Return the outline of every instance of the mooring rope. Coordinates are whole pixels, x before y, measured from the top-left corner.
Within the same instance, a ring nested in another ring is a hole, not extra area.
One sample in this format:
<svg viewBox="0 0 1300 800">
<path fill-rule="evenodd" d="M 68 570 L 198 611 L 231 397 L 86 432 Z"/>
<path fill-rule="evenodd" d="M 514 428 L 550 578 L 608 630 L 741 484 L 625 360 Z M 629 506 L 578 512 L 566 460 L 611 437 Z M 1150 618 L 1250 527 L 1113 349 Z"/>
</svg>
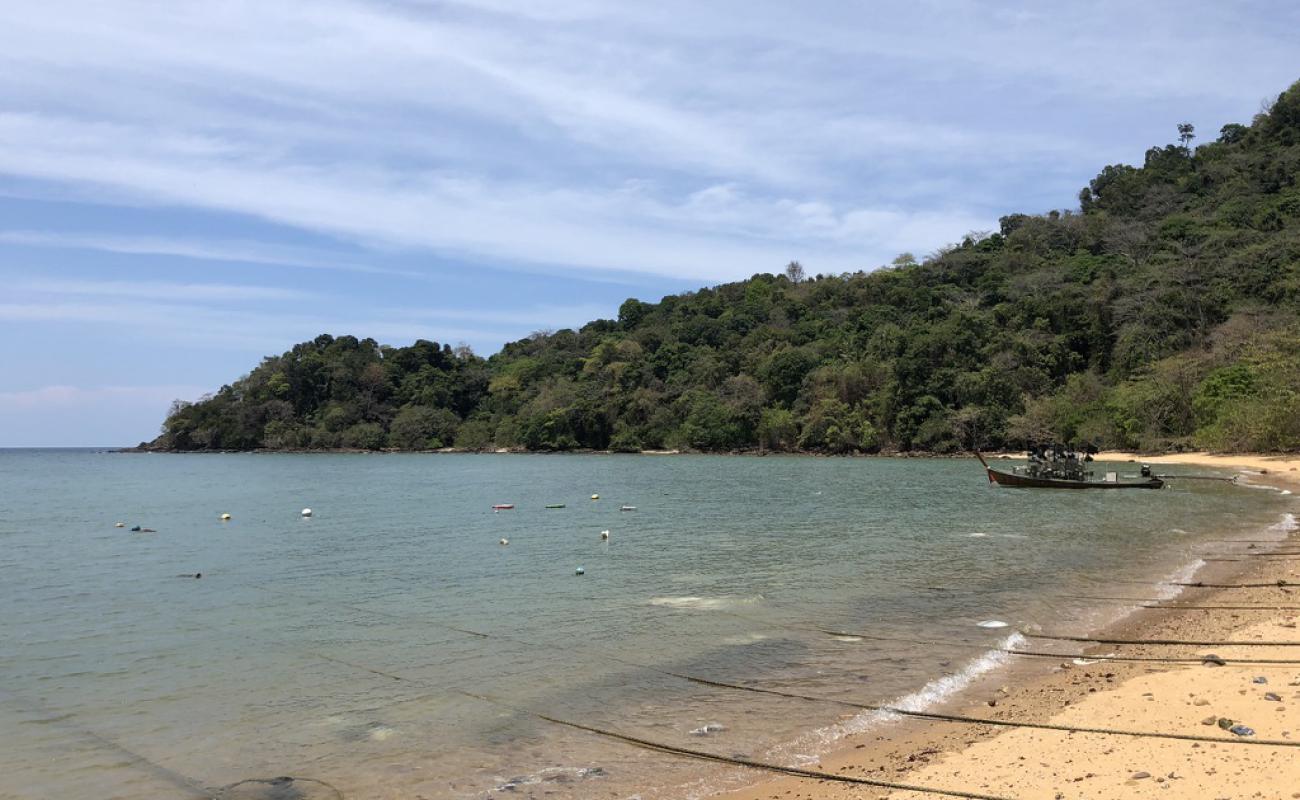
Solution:
<svg viewBox="0 0 1300 800">
<path fill-rule="evenodd" d="M 463 695 L 552 723 L 655 751 L 696 759 L 767 771 L 797 777 L 880 788 L 979 800 L 1012 800 L 1005 797 L 961 790 L 922 786 L 819 771 L 730 756 L 668 744 L 576 722 L 515 706 L 485 695 L 460 690 Z"/>
<path fill-rule="evenodd" d="M 26 706 L 28 711 L 46 716 L 48 720 L 92 741 L 102 748 L 123 758 L 127 764 L 141 771 L 154 776 L 188 793 L 193 797 L 205 800 L 223 800 L 231 790 L 243 785 L 257 783 L 270 785 L 280 790 L 297 782 L 317 784 L 329 790 L 337 800 L 344 800 L 345 796 L 337 787 L 318 779 L 283 776 L 266 779 L 247 779 L 218 787 L 208 787 L 197 779 L 184 774 L 123 745 L 114 739 L 81 725 L 70 722 L 76 715 L 72 712 L 58 712 L 28 698 L 22 697 L 9 690 L 0 688 L 0 695 L 20 706 Z M 277 796 L 288 796 L 281 791 Z"/>
<path fill-rule="evenodd" d="M 1120 645 L 1147 645 L 1209 647 L 1265 646 L 1278 647 L 1300 647 L 1300 641 L 1212 641 L 1165 639 L 1130 639 L 1078 636 L 1048 633 L 1031 633 L 1024 631 L 1018 631 L 1022 636 L 1047 640 Z"/>
<path fill-rule="evenodd" d="M 1145 604 L 1137 607 L 1145 609 L 1176 611 L 1189 610 L 1246 610 L 1275 612 L 1280 611 L 1300 611 L 1300 606 L 1273 605 L 1275 606 L 1260 605 L 1170 605 Z"/>
<path fill-rule="evenodd" d="M 1300 741 L 1228 739 L 1187 734 L 1174 734 L 1015 721 L 910 710 L 888 705 L 869 704 L 848 700 L 811 695 L 711 679 L 637 662 L 597 650 L 592 653 L 600 658 L 632 668 L 641 669 L 704 686 L 834 704 L 869 711 L 878 712 L 925 720 L 1000 727 L 1016 727 L 1069 732 L 1224 743 L 1265 744 L 1300 748 Z M 475 637 L 505 641 L 527 648 L 570 651 L 570 647 L 543 642 L 535 642 L 504 634 L 494 634 L 425 620 L 429 624 Z M 384 671 L 330 657 L 328 660 L 368 672 L 400 680 L 409 680 Z M 1203 663 L 1203 659 L 1187 659 L 1187 663 Z M 1043 654 L 1056 658 L 1069 658 L 1060 654 Z M 1021 651 L 1000 649 L 1001 653 L 1016 653 Z M 998 649 L 981 646 L 983 650 Z M 354 607 L 359 611 L 366 611 L 361 607 Z"/>
<path fill-rule="evenodd" d="M 1193 734 L 1176 734 L 1118 729 L 1017 721 L 908 710 L 890 706 L 864 704 L 851 701 L 729 683 L 668 672 L 668 674 L 694 682 L 722 688 L 754 692 L 796 699 L 838 704 L 854 708 L 934 721 L 1016 728 L 1027 728 L 1075 733 L 1086 733 L 1144 738 L 1157 738 L 1233 744 L 1238 743 L 1290 747 L 1300 747 L 1300 741 L 1286 740 L 1258 740 L 1238 739 L 1232 740 Z"/>
<path fill-rule="evenodd" d="M 172 769 L 137 752 L 104 735 L 78 724 L 68 722 L 76 715 L 71 712 L 58 712 L 40 703 L 18 695 L 9 690 L 0 688 L 0 694 L 20 707 L 26 706 L 28 711 L 49 717 L 49 721 L 64 727 L 125 759 L 131 765 L 199 798 L 214 798 L 213 791 L 198 780 Z"/>
</svg>

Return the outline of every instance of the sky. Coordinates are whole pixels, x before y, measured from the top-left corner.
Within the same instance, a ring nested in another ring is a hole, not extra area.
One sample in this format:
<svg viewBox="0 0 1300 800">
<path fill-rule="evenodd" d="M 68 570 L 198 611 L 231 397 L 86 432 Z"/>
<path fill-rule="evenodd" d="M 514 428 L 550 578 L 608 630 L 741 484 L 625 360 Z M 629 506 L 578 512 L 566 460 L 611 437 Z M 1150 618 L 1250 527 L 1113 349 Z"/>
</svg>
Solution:
<svg viewBox="0 0 1300 800">
<path fill-rule="evenodd" d="M 1278 2 L 805 2 L 437 1 L 44 0 L 10 8 L 0 29 L 0 446 L 125 446 L 154 437 L 172 399 L 194 399 L 246 373 L 263 358 L 327 331 L 402 345 L 421 337 L 490 355 L 508 341 L 616 315 L 626 297 L 648 300 L 802 263 L 809 275 L 875 269 L 905 251 L 923 256 L 974 231 L 994 230 L 1001 214 L 1077 207 L 1077 191 L 1107 163 L 1140 163 L 1147 147 L 1175 141 L 1177 123 L 1191 121 L 1205 142 L 1226 122 L 1245 122 L 1300 75 L 1300 6 Z"/>
</svg>

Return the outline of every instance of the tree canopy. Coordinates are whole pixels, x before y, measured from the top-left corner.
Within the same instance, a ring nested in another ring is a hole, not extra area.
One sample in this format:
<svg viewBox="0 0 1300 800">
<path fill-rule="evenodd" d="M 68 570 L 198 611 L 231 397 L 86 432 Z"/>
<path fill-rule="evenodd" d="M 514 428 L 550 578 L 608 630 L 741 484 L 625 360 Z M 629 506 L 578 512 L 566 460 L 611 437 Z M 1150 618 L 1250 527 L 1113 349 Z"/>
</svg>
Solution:
<svg viewBox="0 0 1300 800">
<path fill-rule="evenodd" d="M 1177 124 L 1179 143 L 1150 148 L 1141 166 L 1108 165 L 1080 192 L 1080 210 L 1004 216 L 996 232 L 974 234 L 919 263 L 910 253 L 875 271 L 809 276 L 797 261 L 780 272 L 648 302 L 629 298 L 616 318 L 513 341 L 489 359 L 423 339 L 405 348 L 327 334 L 266 359 L 246 376 L 193 404 L 176 403 L 151 447 L 178 450 L 290 448 L 644 449 L 948 452 L 971 447 L 995 448 L 1051 439 L 1147 449 L 1196 446 L 1222 450 L 1300 449 L 1300 87 L 1297 82 L 1249 124 L 1224 125 L 1217 140 L 1192 148 L 1193 126 Z"/>
</svg>

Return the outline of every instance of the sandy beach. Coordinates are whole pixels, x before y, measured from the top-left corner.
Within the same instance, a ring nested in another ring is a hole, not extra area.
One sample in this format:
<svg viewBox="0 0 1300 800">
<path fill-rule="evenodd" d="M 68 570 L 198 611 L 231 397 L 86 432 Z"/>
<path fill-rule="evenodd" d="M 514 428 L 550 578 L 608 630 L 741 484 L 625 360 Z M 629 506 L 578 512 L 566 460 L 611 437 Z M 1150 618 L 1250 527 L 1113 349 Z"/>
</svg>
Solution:
<svg viewBox="0 0 1300 800">
<path fill-rule="evenodd" d="M 1157 601 L 1156 586 L 1133 586 L 1135 612 L 1095 636 L 1127 643 L 1079 643 L 1084 659 L 1067 658 L 995 673 L 937 711 L 1002 721 L 1153 734 L 1138 736 L 945 722 L 888 723 L 842 740 L 839 747 L 810 768 L 828 773 L 977 796 L 1063 800 L 1070 798 L 1300 798 L 1300 746 L 1300 702 L 1300 538 L 1293 532 L 1281 543 L 1222 542 L 1204 556 L 1207 563 L 1193 579 L 1216 587 L 1188 587 L 1172 600 Z M 853 796 L 913 800 L 945 796 L 939 793 L 870 787 L 805 778 L 780 777 L 722 796 L 730 800 L 815 800 Z M 1300 458 L 1195 454 L 1161 457 L 1111 452 L 1099 459 L 1204 466 L 1252 471 L 1251 483 L 1298 483 Z M 1153 639 L 1187 644 L 1152 644 Z"/>
</svg>

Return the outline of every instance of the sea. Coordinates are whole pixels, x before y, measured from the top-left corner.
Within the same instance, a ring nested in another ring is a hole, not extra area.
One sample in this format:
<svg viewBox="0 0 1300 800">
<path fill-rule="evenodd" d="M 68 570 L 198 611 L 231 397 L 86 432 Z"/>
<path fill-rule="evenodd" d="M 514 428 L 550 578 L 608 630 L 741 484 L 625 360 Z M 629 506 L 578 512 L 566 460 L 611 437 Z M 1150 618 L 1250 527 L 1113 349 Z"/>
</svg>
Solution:
<svg viewBox="0 0 1300 800">
<path fill-rule="evenodd" d="M 992 487 L 975 460 L 664 455 L 376 454 L 151 454 L 80 450 L 0 450 L 0 798 L 490 798 L 698 798 L 763 778 L 751 770 L 649 749 L 610 734 L 733 758 L 814 767 L 846 734 L 901 725 L 898 716 L 845 704 L 938 709 L 972 685 L 1034 660 L 1005 650 L 1078 647 L 1025 638 L 1034 632 L 1086 633 L 1130 613 L 1134 604 L 1169 597 L 1232 540 L 1276 540 L 1295 527 L 1296 498 L 1258 474 L 1246 484 L 1178 479 L 1162 491 L 1049 492 Z M 1200 467 L 1160 466 L 1160 474 L 1223 475 Z M 1135 474 L 1139 465 L 1120 462 L 1097 469 Z"/>
</svg>

